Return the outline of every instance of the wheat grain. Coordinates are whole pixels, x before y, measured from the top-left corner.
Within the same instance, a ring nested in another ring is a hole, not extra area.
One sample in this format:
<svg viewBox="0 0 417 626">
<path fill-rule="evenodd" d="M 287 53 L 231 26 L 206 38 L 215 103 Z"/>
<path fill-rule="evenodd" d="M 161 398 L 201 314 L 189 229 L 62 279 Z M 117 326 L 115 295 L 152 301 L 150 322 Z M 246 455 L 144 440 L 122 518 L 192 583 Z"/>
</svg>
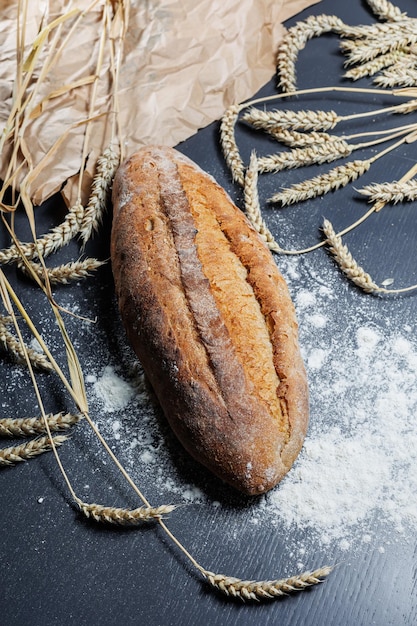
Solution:
<svg viewBox="0 0 417 626">
<path fill-rule="evenodd" d="M 279 110 L 263 111 L 254 107 L 250 107 L 248 111 L 242 115 L 242 120 L 250 124 L 255 128 L 259 129 L 268 130 L 277 126 L 286 129 L 308 131 L 326 131 L 334 128 L 341 119 L 335 111 L 326 111 L 302 110 L 298 111 L 286 110 Z"/>
<path fill-rule="evenodd" d="M 201 571 L 210 584 L 227 596 L 235 598 L 239 598 L 244 601 L 255 601 L 271 599 L 284 596 L 295 592 L 304 590 L 309 587 L 316 585 L 322 582 L 324 578 L 328 576 L 333 569 L 330 567 L 323 567 L 311 572 L 307 572 L 288 578 L 278 580 L 266 581 L 243 580 L 214 573 L 206 570 Z"/>
<path fill-rule="evenodd" d="M 280 247 L 275 241 L 273 236 L 264 221 L 262 217 L 258 193 L 258 167 L 256 153 L 252 152 L 249 165 L 246 172 L 244 188 L 244 201 L 246 214 L 249 219 L 261 238 L 271 250 L 277 252 L 281 251 Z"/>
<path fill-rule="evenodd" d="M 365 186 L 357 191 L 361 194 L 367 196 L 370 202 L 397 203 L 407 201 L 413 201 L 417 200 L 417 180 L 415 179 L 403 182 L 377 183 Z"/>
<path fill-rule="evenodd" d="M 52 448 L 52 443 L 50 437 L 44 436 L 20 445 L 0 449 L 0 467 L 10 466 L 23 461 L 33 458 L 51 450 Z M 52 438 L 53 444 L 56 446 L 60 446 L 63 442 L 67 440 L 67 437 L 62 435 Z"/>
<path fill-rule="evenodd" d="M 67 284 L 87 278 L 94 271 L 106 263 L 104 261 L 100 261 L 94 258 L 86 258 L 81 261 L 72 262 L 51 268 L 46 268 L 42 265 L 28 260 L 28 268 L 24 262 L 18 263 L 18 268 L 30 277 L 33 273 L 40 278 L 44 278 L 46 272 L 48 279 L 51 284 Z"/>
<path fill-rule="evenodd" d="M 258 170 L 263 173 L 270 172 L 277 172 L 284 169 L 295 168 L 317 164 L 321 164 L 331 162 L 337 159 L 349 156 L 354 148 L 354 146 L 348 144 L 346 141 L 341 139 L 330 142 L 321 144 L 317 144 L 304 148 L 295 148 L 289 151 L 258 158 Z"/>
<path fill-rule="evenodd" d="M 33 349 L 21 343 L 19 339 L 12 334 L 7 328 L 7 326 L 4 322 L 4 316 L 0 316 L 0 345 L 5 351 L 9 352 L 18 364 L 26 364 L 26 353 L 32 365 L 36 368 L 48 371 L 52 371 L 53 369 L 52 365 L 43 353 L 40 353 Z"/>
<path fill-rule="evenodd" d="M 245 169 L 235 138 L 235 126 L 239 115 L 240 109 L 239 105 L 231 105 L 226 111 L 222 118 L 220 128 L 220 141 L 224 157 L 229 168 L 232 174 L 233 180 L 242 186 L 244 186 L 245 174 Z"/>
<path fill-rule="evenodd" d="M 80 228 L 80 235 L 84 245 L 91 236 L 93 232 L 97 230 L 102 220 L 103 215 L 106 208 L 114 176 L 119 163 L 119 157 L 110 145 L 104 150 L 103 155 L 98 158 L 97 163 L 97 170 L 93 180 L 89 201 L 85 209 Z"/>
<path fill-rule="evenodd" d="M 366 160 L 356 160 L 337 167 L 325 173 L 293 185 L 272 196 L 268 201 L 274 203 L 278 202 L 284 205 L 288 205 L 300 202 L 320 196 L 343 187 L 361 176 L 368 171 L 372 163 L 371 159 Z"/>
<path fill-rule="evenodd" d="M 342 272 L 355 284 L 367 293 L 373 293 L 381 291 L 381 289 L 354 259 L 346 245 L 343 244 L 342 239 L 335 231 L 330 221 L 326 219 L 323 223 L 323 230 L 330 250 Z"/>
<path fill-rule="evenodd" d="M 36 435 L 47 431 L 44 418 L 39 417 L 33 418 L 6 418 L 0 419 L 0 437 L 25 437 L 31 435 Z M 68 430 L 82 418 L 82 414 L 60 413 L 54 414 L 49 414 L 45 416 L 49 429 L 52 432 Z"/>
<path fill-rule="evenodd" d="M 103 506 L 95 503 L 89 504 L 81 501 L 77 499 L 77 504 L 86 517 L 91 518 L 98 522 L 103 522 L 118 525 L 131 526 L 148 521 L 154 521 L 160 519 L 178 508 L 174 505 L 163 505 L 156 507 L 149 507 L 143 506 L 132 510 L 121 508 Z"/>
<path fill-rule="evenodd" d="M 365 0 L 375 15 L 380 18 L 389 21 L 397 21 L 406 19 L 407 15 L 405 12 L 401 12 L 399 8 L 387 0 Z"/>
</svg>

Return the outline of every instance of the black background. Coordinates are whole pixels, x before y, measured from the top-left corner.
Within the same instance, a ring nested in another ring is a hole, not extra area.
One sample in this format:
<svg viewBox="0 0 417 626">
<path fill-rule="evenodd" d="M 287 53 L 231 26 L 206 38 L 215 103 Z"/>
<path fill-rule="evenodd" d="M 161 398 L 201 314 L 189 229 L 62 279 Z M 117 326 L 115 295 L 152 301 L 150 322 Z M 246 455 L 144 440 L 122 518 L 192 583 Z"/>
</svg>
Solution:
<svg viewBox="0 0 417 626">
<path fill-rule="evenodd" d="M 308 569 L 327 563 L 339 563 L 332 575 L 319 587 L 281 600 L 257 605 L 228 600 L 211 590 L 157 525 L 121 530 L 93 524 L 76 513 L 52 454 L 0 472 L 0 623 L 9 626 L 75 624 L 131 624 L 170 625 L 214 624 L 347 625 L 411 625 L 417 623 L 416 578 L 417 557 L 414 540 L 382 553 L 366 552 L 350 555 L 314 550 L 305 556 Z M 251 503 L 229 491 L 183 455 L 176 443 L 167 435 L 173 455 L 178 455 L 179 472 L 223 505 L 219 514 L 197 505 L 182 508 L 169 519 L 169 527 L 207 569 L 242 577 L 273 578 L 294 574 L 294 564 L 285 559 L 285 536 L 259 528 L 249 541 L 223 542 L 223 536 L 230 523 L 245 525 L 245 514 Z M 401 213 L 381 213 L 348 238 L 354 256 L 359 250 L 369 272 L 377 283 L 394 274 L 398 285 L 417 283 L 415 258 L 417 230 L 413 206 L 406 206 Z M 72 299 L 80 302 L 80 314 L 97 320 L 94 336 L 77 332 L 77 320 L 67 320 L 86 374 L 95 356 L 95 342 L 107 341 L 108 349 L 122 364 L 132 359 L 120 331 L 109 265 L 105 266 L 92 280 L 70 287 Z M 107 488 L 110 484 L 120 506 L 139 506 L 112 464 L 106 463 L 97 443 L 86 434 L 86 424 L 78 426 L 61 452 L 62 461 L 76 486 L 88 482 L 95 501 L 108 501 Z M 329 35 L 310 42 L 297 63 L 299 88 L 352 84 L 342 80 L 343 61 L 336 36 Z M 179 146 L 180 150 L 192 158 L 221 183 L 241 207 L 241 192 L 233 185 L 219 149 L 219 128 L 216 122 Z M 16 368 L 5 359 L 0 369 L 1 417 L 37 414 L 35 399 L 23 372 L 18 386 L 10 384 Z M 376 21 L 363 1 L 324 0 L 286 23 L 287 27 L 312 14 L 335 14 L 350 25 Z M 319 241 L 323 204 L 311 203 L 311 210 L 292 213 L 290 245 L 301 247 Z M 384 325 L 385 320 L 414 323 L 415 295 L 380 300 L 378 324 Z M 414 163 L 414 147 L 409 145 L 376 167 L 373 178 L 396 180 Z M 351 190 L 342 190 L 333 203 L 332 221 L 341 229 L 363 213 L 363 205 L 353 198 Z M 310 109 L 330 104 L 343 113 L 369 107 L 372 97 L 328 94 L 306 100 Z M 31 309 L 34 320 L 42 320 L 44 304 L 36 290 L 11 269 L 7 271 Z M 39 232 L 63 218 L 63 209 L 55 198 L 37 211 Z M 68 403 L 59 385 L 45 375 L 39 377 L 48 395 L 48 410 L 59 410 Z M 368 298 L 340 277 L 340 296 L 348 312 Z M 100 233 L 87 248 L 88 254 L 108 258 L 109 215 Z M 245 160 L 259 137 L 248 129 L 239 128 L 238 136 Z M 77 257 L 78 250 L 76 243 L 57 254 L 59 261 Z M 412 0 L 401 0 L 399 6 L 413 16 L 417 10 Z M 159 495 L 148 483 L 146 494 L 153 503 L 159 502 Z M 276 93 L 275 76 L 259 95 Z M 57 357 L 64 362 L 63 350 L 57 342 Z M 280 239 L 276 221 L 269 226 Z M 303 262 L 306 277 L 309 271 L 307 256 Z M 332 263 L 322 251 L 323 264 Z M 268 182 L 261 194 L 269 195 Z M 65 300 L 62 289 L 56 291 Z"/>
</svg>

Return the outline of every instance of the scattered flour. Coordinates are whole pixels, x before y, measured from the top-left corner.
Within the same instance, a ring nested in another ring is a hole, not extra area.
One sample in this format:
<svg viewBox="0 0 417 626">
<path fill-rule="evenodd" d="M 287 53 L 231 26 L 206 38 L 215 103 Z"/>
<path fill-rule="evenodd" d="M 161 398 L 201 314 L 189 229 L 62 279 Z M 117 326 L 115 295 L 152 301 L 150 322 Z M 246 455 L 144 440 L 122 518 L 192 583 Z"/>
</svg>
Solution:
<svg viewBox="0 0 417 626">
<path fill-rule="evenodd" d="M 298 260 L 290 260 L 286 268 L 298 313 L 301 344 L 310 382 L 311 412 L 309 431 L 302 451 L 292 469 L 279 486 L 247 508 L 246 528 L 267 525 L 281 533 L 287 529 L 293 538 L 292 548 L 295 558 L 302 560 L 306 545 L 300 538 L 300 533 L 323 548 L 335 545 L 344 553 L 359 545 L 374 546 L 382 553 L 384 542 L 403 541 L 417 529 L 417 419 L 417 340 L 413 334 L 415 327 L 412 317 L 401 326 L 390 322 L 383 310 L 383 303 L 375 299 L 349 294 L 356 308 L 347 309 L 346 290 L 340 287 L 340 277 L 336 275 L 325 284 L 316 280 L 313 273 L 307 287 L 299 288 L 301 271 Z M 211 501 L 204 491 L 182 479 L 168 451 L 161 427 L 150 406 L 146 395 L 136 393 L 133 386 L 120 376 L 113 367 L 107 366 L 98 376 L 90 375 L 91 385 L 105 412 L 99 428 L 105 424 L 109 435 L 125 444 L 124 450 L 131 471 L 139 470 L 142 483 L 147 474 L 153 487 L 177 501 L 205 503 L 221 511 L 223 503 Z M 132 421 L 127 420 L 124 411 L 129 405 L 129 412 L 141 417 Z M 238 529 L 231 523 L 230 538 L 238 534 Z"/>
</svg>

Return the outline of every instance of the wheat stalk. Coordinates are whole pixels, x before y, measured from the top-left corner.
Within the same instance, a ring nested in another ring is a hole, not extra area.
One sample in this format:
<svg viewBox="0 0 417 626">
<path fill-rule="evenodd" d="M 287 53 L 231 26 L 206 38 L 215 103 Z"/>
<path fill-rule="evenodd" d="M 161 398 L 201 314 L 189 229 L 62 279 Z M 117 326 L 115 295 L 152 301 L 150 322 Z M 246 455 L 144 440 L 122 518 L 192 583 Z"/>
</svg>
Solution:
<svg viewBox="0 0 417 626">
<path fill-rule="evenodd" d="M 233 180 L 242 186 L 244 186 L 245 174 L 245 168 L 238 149 L 235 137 L 235 127 L 241 107 L 238 105 L 231 105 L 226 111 L 222 118 L 220 128 L 220 142 L 226 162 L 232 174 Z"/>
<path fill-rule="evenodd" d="M 68 430 L 82 418 L 82 414 L 75 414 L 59 412 L 55 414 L 49 414 L 43 417 L 27 418 L 6 418 L 0 419 L 0 437 L 26 437 L 30 435 L 35 435 L 46 432 L 45 418 L 51 432 L 62 431 Z"/>
<path fill-rule="evenodd" d="M 89 504 L 77 499 L 76 502 L 80 509 L 87 518 L 91 518 L 98 522 L 103 522 L 117 525 L 130 526 L 136 525 L 148 521 L 153 521 L 161 519 L 176 509 L 176 505 L 163 505 L 156 507 L 143 506 L 132 510 L 126 509 L 99 505 L 94 503 Z"/>
<path fill-rule="evenodd" d="M 334 111 L 326 111 L 302 110 L 298 111 L 286 110 L 278 110 L 264 111 L 254 107 L 250 107 L 248 111 L 242 115 L 242 120 L 250 124 L 255 128 L 268 131 L 278 126 L 285 129 L 308 131 L 326 131 L 334 128 L 342 118 Z"/>
<path fill-rule="evenodd" d="M 395 64 L 399 57 L 405 54 L 404 50 L 401 49 L 382 54 L 373 59 L 358 66 L 352 68 L 345 72 L 344 76 L 353 80 L 357 80 L 367 76 L 371 76 L 384 69 Z"/>
<path fill-rule="evenodd" d="M 388 88 L 397 86 L 410 87 L 417 86 L 417 71 L 416 67 L 417 61 L 417 57 L 414 59 L 409 59 L 410 64 L 408 68 L 402 63 L 398 63 L 387 69 L 374 79 L 375 84 L 379 86 Z"/>
<path fill-rule="evenodd" d="M 311 131 L 313 132 L 301 132 L 287 129 L 277 126 L 268 129 L 269 134 L 275 138 L 276 140 L 285 145 L 291 147 L 304 147 L 340 139 L 335 135 L 331 135 L 325 132 Z"/>
<path fill-rule="evenodd" d="M 245 580 L 214 573 L 209 571 L 201 571 L 210 584 L 225 595 L 231 597 L 240 599 L 244 601 L 255 601 L 271 599 L 284 596 L 307 588 L 321 583 L 326 576 L 332 571 L 332 567 L 323 567 L 311 572 L 305 572 L 299 575 L 294 576 L 278 580 L 265 581 Z"/>
<path fill-rule="evenodd" d="M 50 284 L 66 284 L 84 279 L 91 275 L 91 273 L 106 263 L 93 258 L 87 258 L 80 261 L 71 262 L 52 268 L 45 268 L 44 265 L 30 261 L 26 263 L 18 262 L 18 268 L 31 278 L 34 274 L 39 278 L 45 278 L 45 273 Z"/>
<path fill-rule="evenodd" d="M 289 168 L 295 168 L 317 164 L 321 164 L 339 159 L 350 155 L 355 146 L 350 145 L 342 139 L 338 139 L 327 143 L 311 145 L 305 148 L 295 148 L 289 151 L 258 158 L 258 168 L 260 172 L 277 172 Z"/>
<path fill-rule="evenodd" d="M 44 258 L 68 244 L 79 232 L 80 224 L 84 209 L 80 201 L 78 201 L 68 211 L 63 222 L 59 225 L 51 229 L 51 231 L 41 237 L 30 243 L 20 243 L 18 247 L 15 243 L 6 249 L 0 250 L 0 265 L 9 263 L 20 258 L 22 254 L 30 259 L 42 257 Z"/>
<path fill-rule="evenodd" d="M 385 204 L 391 203 L 396 204 L 400 202 L 417 200 L 417 182 L 416 178 L 411 180 L 402 182 L 380 183 L 376 183 L 365 186 L 357 191 L 362 195 L 367 196 L 370 202 L 382 202 Z"/>
<path fill-rule="evenodd" d="M 347 40 L 343 40 L 340 45 L 342 50 L 347 56 L 347 64 L 356 64 L 369 61 L 383 54 L 396 51 L 403 49 L 411 44 L 415 44 L 417 40 L 417 20 L 409 20 L 406 22 L 397 22 L 374 25 L 373 31 L 371 27 L 367 27 L 365 37 L 359 39 Z M 374 33 L 374 37 L 370 35 Z"/>
<path fill-rule="evenodd" d="M 330 250 L 342 272 L 355 284 L 368 293 L 373 293 L 381 291 L 381 289 L 355 260 L 345 244 L 343 244 L 341 236 L 337 235 L 330 221 L 325 219 L 323 223 L 323 230 Z"/>
<path fill-rule="evenodd" d="M 9 466 L 33 458 L 51 450 L 53 446 L 57 447 L 67 440 L 67 437 L 62 435 L 51 438 L 48 436 L 38 438 L 26 443 L 15 446 L 0 449 L 0 467 Z"/>
<path fill-rule="evenodd" d="M 40 353 L 24 344 L 20 339 L 13 335 L 7 328 L 8 322 L 4 322 L 9 318 L 0 315 L 0 347 L 1 347 L 12 355 L 18 364 L 24 363 L 26 353 L 31 363 L 36 368 L 43 370 L 49 371 L 53 370 L 52 366 L 44 354 Z"/>
<path fill-rule="evenodd" d="M 257 186 L 258 180 L 258 162 L 255 151 L 253 151 L 250 158 L 250 162 L 246 172 L 244 188 L 244 201 L 246 214 L 257 232 L 258 232 L 261 238 L 272 251 L 278 252 L 282 251 L 262 218 Z"/>
<path fill-rule="evenodd" d="M 111 145 L 104 150 L 103 155 L 98 158 L 97 163 L 97 170 L 92 185 L 90 199 L 85 209 L 80 228 L 81 239 L 85 245 L 93 232 L 97 230 L 101 222 L 109 198 L 111 187 L 116 170 L 119 164 L 119 157 L 116 153 Z"/>
<path fill-rule="evenodd" d="M 309 16 L 306 20 L 298 22 L 288 30 L 279 47 L 277 57 L 277 71 L 279 78 L 278 87 L 285 92 L 291 92 L 296 90 L 296 73 L 295 66 L 299 53 L 310 39 L 314 37 L 318 37 L 325 33 L 333 32 L 343 36 L 352 35 L 356 32 L 355 29 L 345 24 L 336 16 L 323 14 L 316 16 Z"/>
<path fill-rule="evenodd" d="M 337 167 L 332 169 L 328 172 L 292 185 L 273 195 L 268 202 L 277 203 L 284 205 L 288 205 L 300 202 L 323 195 L 336 190 L 345 186 L 358 178 L 368 171 L 373 161 L 371 158 L 366 160 L 356 160 Z"/>
<path fill-rule="evenodd" d="M 399 8 L 387 0 L 365 0 L 375 15 L 380 18 L 389 21 L 398 21 L 406 19 L 407 15 L 405 12 L 401 12 Z"/>
</svg>

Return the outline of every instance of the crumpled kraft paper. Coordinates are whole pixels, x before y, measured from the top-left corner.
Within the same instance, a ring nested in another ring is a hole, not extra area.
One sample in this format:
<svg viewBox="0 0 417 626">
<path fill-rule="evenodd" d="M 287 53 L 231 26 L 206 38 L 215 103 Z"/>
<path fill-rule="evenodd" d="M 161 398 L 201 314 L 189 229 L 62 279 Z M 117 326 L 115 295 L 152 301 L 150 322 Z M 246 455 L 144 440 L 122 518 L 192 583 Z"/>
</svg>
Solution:
<svg viewBox="0 0 417 626">
<path fill-rule="evenodd" d="M 128 28 L 124 38 L 118 94 L 120 133 L 125 154 L 129 154 L 142 145 L 153 143 L 174 146 L 221 116 L 230 104 L 249 98 L 274 75 L 276 50 L 284 32 L 283 21 L 320 0 L 199 0 L 132 0 L 129 6 Z M 88 155 L 85 182 L 90 183 L 97 159 L 111 140 L 114 103 L 109 95 L 111 88 L 110 40 L 108 36 L 103 49 L 99 80 L 94 80 L 100 48 L 100 36 L 103 31 L 103 8 L 105 1 L 101 0 L 85 13 L 73 29 L 75 19 L 66 21 L 51 32 L 40 53 L 33 81 L 28 86 L 28 91 L 35 89 L 21 132 L 33 166 L 40 165 L 28 187 L 33 203 L 39 204 L 63 187 L 64 183 L 78 175 L 81 166 L 85 133 L 88 126 Z M 0 128 L 6 124 L 13 102 L 16 67 L 17 3 L 0 0 Z M 86 8 L 86 2 L 45 1 L 28 4 L 25 35 L 28 51 L 40 28 L 73 7 Z M 0 158 L 0 177 L 6 178 L 13 149 L 9 145 Z M 52 67 L 48 68 L 47 61 L 56 34 L 58 45 L 64 43 Z M 69 203 L 74 200 L 75 186 L 67 183 L 63 191 Z M 74 85 L 79 85 L 52 98 L 64 85 Z M 93 88 L 96 92 L 94 111 L 90 111 Z M 94 119 L 87 127 L 85 121 L 89 115 Z M 20 176 L 28 172 L 23 165 Z"/>
</svg>

